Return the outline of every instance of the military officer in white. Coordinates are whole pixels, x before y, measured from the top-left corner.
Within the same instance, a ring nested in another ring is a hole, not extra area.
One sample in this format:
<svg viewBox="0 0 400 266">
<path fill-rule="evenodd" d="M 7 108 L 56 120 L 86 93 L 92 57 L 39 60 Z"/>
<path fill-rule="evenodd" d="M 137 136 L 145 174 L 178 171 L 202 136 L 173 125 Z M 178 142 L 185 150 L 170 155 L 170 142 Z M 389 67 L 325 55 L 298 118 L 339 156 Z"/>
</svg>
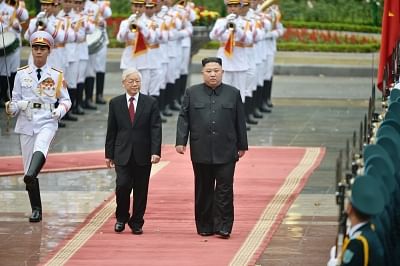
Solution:
<svg viewBox="0 0 400 266">
<path fill-rule="evenodd" d="M 141 92 L 147 95 L 150 95 L 150 85 L 152 77 L 150 74 L 151 70 L 156 63 L 149 59 L 149 50 L 156 46 L 158 44 L 159 32 L 156 27 L 148 27 L 149 20 L 144 13 L 146 4 L 145 0 L 131 0 L 132 15 L 127 19 L 122 21 L 117 36 L 117 40 L 126 44 L 125 48 L 122 54 L 121 62 L 120 66 L 122 70 L 132 67 L 136 68 L 142 74 L 141 88 Z"/>
<path fill-rule="evenodd" d="M 5 56 L 3 50 L 0 51 L 0 108 L 4 106 L 4 102 L 9 100 L 8 97 L 8 91 L 12 88 L 17 69 L 20 65 L 20 47 L 21 43 L 20 41 L 22 28 L 20 22 L 28 20 L 29 16 L 27 9 L 26 10 L 24 1 L 17 1 L 18 6 L 12 6 L 6 3 L 5 0 L 0 0 L 0 28 L 1 32 L 4 32 L 4 36 L 9 34 L 10 39 L 9 48 L 12 48 L 9 53 Z M 9 81 L 10 87 L 9 89 L 8 83 Z"/>
<path fill-rule="evenodd" d="M 47 58 L 54 43 L 52 36 L 48 33 L 44 31 L 38 31 L 31 35 L 30 43 L 32 48 L 33 62 L 34 63 L 21 68 L 17 71 L 11 102 L 6 103 L 6 111 L 9 116 L 18 116 L 15 128 L 15 132 L 19 134 L 25 175 L 24 180 L 29 197 L 32 209 L 32 214 L 29 219 L 30 222 L 39 222 L 42 218 L 42 208 L 40 194 L 39 183 L 37 177 L 45 162 L 49 147 L 55 135 L 58 128 L 58 121 L 64 116 L 71 106 L 71 102 L 65 84 L 62 72 L 52 67 L 47 64 Z"/>
<path fill-rule="evenodd" d="M 106 102 L 103 97 L 106 67 L 107 47 L 109 40 L 107 32 L 107 26 L 106 19 L 112 16 L 112 12 L 109 1 L 103 1 L 91 0 L 85 2 L 85 12 L 91 17 L 96 28 L 94 36 L 100 37 L 94 45 L 97 49 L 92 52 L 89 46 L 89 62 L 86 70 L 85 91 L 85 107 L 93 107 L 92 102 L 94 88 L 94 84 L 96 84 L 96 104 L 105 104 Z M 96 31 L 101 34 L 96 35 Z"/>
<path fill-rule="evenodd" d="M 29 41 L 32 34 L 39 30 L 43 30 L 51 34 L 54 40 L 55 46 L 59 45 L 63 43 L 65 38 L 65 32 L 62 26 L 62 21 L 56 18 L 53 13 L 54 4 L 54 0 L 40 0 L 41 6 L 41 11 L 36 17 L 31 19 L 29 23 L 28 29 L 25 31 L 24 38 Z M 54 53 L 55 51 L 53 48 L 47 60 L 48 64 L 58 69 L 62 70 L 62 64 L 57 63 L 62 61 L 58 53 Z M 28 61 L 30 65 L 33 61 L 32 54 L 30 54 Z"/>
<path fill-rule="evenodd" d="M 240 7 L 240 0 L 227 0 L 226 2 L 229 15 L 225 18 L 221 18 L 217 20 L 210 34 L 210 39 L 220 41 L 221 45 L 216 55 L 221 58 L 223 63 L 224 76 L 223 77 L 223 83 L 231 85 L 239 89 L 241 93 L 241 96 L 243 103 L 245 99 L 246 81 L 246 72 L 249 67 L 245 49 L 245 46 L 253 43 L 253 37 L 250 31 L 245 31 L 244 26 L 245 26 L 245 22 L 238 14 Z"/>
</svg>

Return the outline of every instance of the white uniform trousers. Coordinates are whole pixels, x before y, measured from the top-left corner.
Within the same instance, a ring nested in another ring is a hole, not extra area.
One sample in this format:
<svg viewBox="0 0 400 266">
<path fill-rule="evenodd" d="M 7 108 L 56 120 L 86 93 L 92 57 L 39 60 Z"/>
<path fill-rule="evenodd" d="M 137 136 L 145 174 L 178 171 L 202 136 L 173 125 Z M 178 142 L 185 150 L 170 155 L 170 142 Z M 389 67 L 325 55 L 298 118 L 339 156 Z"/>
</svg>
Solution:
<svg viewBox="0 0 400 266">
<path fill-rule="evenodd" d="M 75 61 L 73 62 L 69 62 L 67 68 L 66 66 L 65 78 L 67 85 L 68 88 L 77 88 L 78 75 L 79 65 L 79 61 Z"/>
<path fill-rule="evenodd" d="M 226 84 L 230 85 L 237 88 L 240 92 L 241 97 L 243 102 L 245 101 L 246 93 L 246 79 L 247 75 L 246 71 L 224 71 L 222 82 Z"/>
<path fill-rule="evenodd" d="M 190 47 L 182 47 L 182 60 L 180 68 L 180 74 L 183 75 L 187 75 L 189 73 L 190 55 L 191 50 Z"/>
<path fill-rule="evenodd" d="M 246 85 L 245 96 L 248 97 L 252 97 L 252 93 L 257 89 L 257 72 L 256 68 L 250 67 L 246 72 Z"/>
<path fill-rule="evenodd" d="M 88 63 L 88 60 L 79 60 L 78 69 L 78 74 L 77 83 L 84 83 L 86 78 L 86 71 Z"/>
<path fill-rule="evenodd" d="M 176 76 L 177 70 L 178 69 L 179 69 L 177 60 L 179 59 L 176 57 L 169 57 L 168 67 L 167 70 L 166 77 L 166 81 L 167 83 L 171 83 L 173 84 L 177 78 Z"/>
<path fill-rule="evenodd" d="M 86 77 L 95 77 L 97 72 L 105 73 L 106 69 L 107 45 L 103 45 L 101 49 L 97 52 L 89 55 L 89 61 L 86 70 Z"/>
<path fill-rule="evenodd" d="M 265 74 L 264 65 L 265 67 L 264 61 L 263 61 L 258 64 L 256 64 L 257 80 L 257 86 L 263 86 L 264 80 L 264 72 Z"/>
<path fill-rule="evenodd" d="M 20 142 L 21 148 L 24 167 L 24 173 L 27 173 L 32 157 L 33 153 L 37 151 L 41 151 L 46 158 L 47 156 L 50 145 L 55 136 L 56 132 L 53 128 L 42 128 L 39 132 L 31 136 L 23 134 L 20 134 Z"/>
<path fill-rule="evenodd" d="M 161 75 L 160 79 L 161 77 L 160 84 L 160 90 L 162 90 L 166 89 L 167 78 L 168 64 L 167 62 L 163 63 L 161 65 Z"/>
</svg>

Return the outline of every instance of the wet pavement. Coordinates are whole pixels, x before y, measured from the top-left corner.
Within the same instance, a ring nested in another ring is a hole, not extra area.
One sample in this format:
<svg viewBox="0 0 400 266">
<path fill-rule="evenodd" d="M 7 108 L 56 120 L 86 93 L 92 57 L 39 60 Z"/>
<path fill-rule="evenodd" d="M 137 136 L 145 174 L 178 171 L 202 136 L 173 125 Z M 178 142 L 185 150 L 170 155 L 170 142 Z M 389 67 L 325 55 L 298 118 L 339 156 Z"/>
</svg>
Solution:
<svg viewBox="0 0 400 266">
<path fill-rule="evenodd" d="M 278 75 L 274 77 L 273 96 L 274 107 L 272 113 L 266 115 L 248 133 L 249 145 L 274 146 L 323 146 L 327 148 L 327 153 L 319 169 L 313 173 L 305 187 L 288 212 L 286 217 L 258 262 L 259 265 L 323 265 L 327 263 L 329 250 L 335 241 L 337 212 L 334 195 L 334 175 L 335 159 L 340 149 L 344 149 L 346 139 L 351 137 L 354 130 L 358 130 L 359 124 L 367 110 L 368 98 L 371 93 L 371 78 L 365 77 L 350 78 L 346 77 Z M 56 245 L 79 226 L 86 216 L 113 193 L 115 176 L 114 170 L 95 170 L 74 172 L 41 174 L 40 179 L 44 212 L 43 223 L 31 224 L 27 221 L 30 210 L 28 198 L 21 176 L 12 176 L 0 177 L 0 265 L 35 265 L 54 249 Z M 67 127 L 59 130 L 51 150 L 55 152 L 94 150 L 104 148 L 107 113 L 107 105 L 98 105 L 98 111 L 89 111 L 76 122 L 67 122 Z M 1 109 L 0 120 L 1 133 L 0 142 L 0 155 L 20 155 L 20 150 L 17 135 L 11 133 L 15 121 L 11 121 L 11 132 L 7 133 L 5 113 Z M 105 95 L 108 99 L 121 93 L 120 72 L 107 73 Z M 174 144 L 177 113 L 163 125 L 163 144 Z M 190 77 L 191 84 L 200 82 L 201 76 L 193 73 Z"/>
</svg>

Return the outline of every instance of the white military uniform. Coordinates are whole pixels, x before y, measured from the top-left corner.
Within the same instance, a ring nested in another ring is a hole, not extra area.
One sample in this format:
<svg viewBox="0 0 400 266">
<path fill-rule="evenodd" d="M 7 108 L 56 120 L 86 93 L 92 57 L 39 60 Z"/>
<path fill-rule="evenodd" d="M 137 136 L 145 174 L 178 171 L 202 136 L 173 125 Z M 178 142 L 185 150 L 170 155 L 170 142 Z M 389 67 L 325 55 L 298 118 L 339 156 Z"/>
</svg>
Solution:
<svg viewBox="0 0 400 266">
<path fill-rule="evenodd" d="M 99 41 L 103 40 L 101 47 L 97 52 L 90 54 L 89 52 L 89 61 L 86 72 L 87 77 L 96 77 L 96 72 L 100 72 L 105 73 L 106 69 L 107 45 L 109 44 L 109 40 L 107 32 L 106 23 L 105 19 L 111 17 L 112 13 L 109 1 L 95 1 L 97 2 L 89 1 L 85 1 L 85 7 L 84 12 L 89 16 L 96 27 L 95 31 L 99 30 L 103 34 L 104 40 L 102 39 Z M 104 26 L 100 28 L 99 24 L 100 20 L 104 22 Z"/>
<path fill-rule="evenodd" d="M 12 27 L 15 23 L 19 24 L 20 22 L 28 20 L 29 16 L 28 12 L 24 6 L 22 1 L 20 5 L 16 10 L 13 6 L 6 4 L 4 0 L 0 1 L 0 21 L 4 32 L 12 32 L 20 43 L 19 47 L 10 54 L 6 56 L 0 56 L 0 76 L 9 76 L 13 73 L 15 73 L 20 65 L 20 47 L 21 43 L 20 40 L 21 38 L 20 34 L 22 29 L 20 25 L 18 30 L 16 30 Z M 2 53 L 4 51 L 0 51 Z"/>
<path fill-rule="evenodd" d="M 79 63 L 79 55 L 77 52 L 77 43 L 84 41 L 86 36 L 84 27 L 76 27 L 79 18 L 77 14 L 72 10 L 67 15 L 62 9 L 57 17 L 63 20 L 64 29 L 67 33 L 71 32 L 73 36 L 73 42 L 68 42 L 66 41 L 64 50 L 66 59 L 66 67 L 65 78 L 67 82 L 68 88 L 73 89 L 77 88 L 78 75 Z M 65 35 L 69 38 L 69 34 Z"/>
<path fill-rule="evenodd" d="M 224 45 L 228 40 L 230 35 L 230 31 L 227 26 L 227 18 L 221 18 L 217 20 L 210 34 L 210 39 L 220 41 L 221 45 L 216 55 L 222 59 L 222 67 L 224 71 L 223 79 L 223 83 L 228 84 L 237 88 L 240 90 L 242 100 L 244 103 L 246 92 L 246 73 L 249 68 L 248 59 L 246 53 L 245 47 L 251 45 L 253 42 L 253 36 L 251 31 L 245 31 L 245 21 L 241 17 L 237 17 L 232 21 L 236 26 L 234 37 L 234 43 L 233 52 L 231 56 L 226 55 Z"/>
<path fill-rule="evenodd" d="M 117 40 L 120 42 L 125 42 L 126 46 L 122 54 L 120 68 L 123 70 L 129 68 L 135 68 L 141 73 L 142 77 L 142 84 L 141 89 L 144 94 L 149 94 L 150 79 L 152 78 L 149 72 L 154 62 L 149 60 L 148 48 L 147 44 L 155 44 L 159 38 L 159 31 L 153 28 L 148 28 L 146 23 L 147 19 L 142 15 L 135 22 L 138 26 L 141 29 L 133 32 L 129 29 L 129 23 L 128 19 L 122 21 L 120 25 L 119 31 L 117 35 Z M 139 37 L 139 32 L 143 36 L 145 43 L 146 47 L 140 53 L 134 54 L 135 50 L 135 46 Z"/>
<path fill-rule="evenodd" d="M 162 12 L 158 12 L 157 14 L 153 16 L 153 19 L 160 29 L 159 46 L 160 51 L 158 60 L 160 61 L 161 65 L 161 71 L 160 90 L 164 90 L 166 87 L 167 79 L 168 61 L 169 63 L 168 50 L 168 46 L 169 32 L 168 28 L 164 19 L 164 15 Z"/>
<path fill-rule="evenodd" d="M 15 132 L 20 134 L 21 147 L 25 172 L 28 169 L 32 154 L 36 151 L 41 151 L 46 157 L 51 142 L 58 128 L 58 118 L 53 118 L 52 113 L 55 109 L 55 104 L 58 100 L 59 107 L 61 111 L 61 117 L 64 116 L 71 106 L 71 102 L 67 90 L 64 85 L 63 72 L 55 69 L 46 64 L 41 68 L 41 77 L 38 81 L 37 74 L 37 68 L 33 63 L 19 69 L 16 76 L 14 86 L 11 102 L 17 105 L 21 101 L 28 101 L 27 105 L 23 107 L 18 107 L 17 111 L 11 115 L 18 116 L 15 128 Z"/>
<path fill-rule="evenodd" d="M 180 66 L 180 75 L 188 75 L 189 71 L 190 58 L 191 46 L 191 37 L 193 33 L 193 29 L 192 22 L 196 19 L 196 15 L 194 11 L 190 6 L 190 5 L 185 6 L 187 7 L 182 7 L 182 8 L 178 6 L 178 10 L 182 18 L 183 22 L 183 26 L 181 30 L 180 29 L 180 34 L 182 38 L 181 42 L 182 52 L 182 60 Z"/>
</svg>

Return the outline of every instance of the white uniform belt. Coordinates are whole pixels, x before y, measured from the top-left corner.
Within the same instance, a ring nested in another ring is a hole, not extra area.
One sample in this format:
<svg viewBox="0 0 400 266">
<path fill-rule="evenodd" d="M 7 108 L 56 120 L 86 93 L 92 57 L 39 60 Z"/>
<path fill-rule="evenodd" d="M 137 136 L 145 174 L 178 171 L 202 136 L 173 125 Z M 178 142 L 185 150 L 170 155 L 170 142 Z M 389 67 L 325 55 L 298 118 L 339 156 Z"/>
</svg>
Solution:
<svg viewBox="0 0 400 266">
<path fill-rule="evenodd" d="M 28 106 L 29 107 L 33 109 L 40 109 L 49 110 L 51 111 L 55 109 L 55 108 L 54 104 L 44 103 L 40 103 L 30 102 Z"/>
</svg>

